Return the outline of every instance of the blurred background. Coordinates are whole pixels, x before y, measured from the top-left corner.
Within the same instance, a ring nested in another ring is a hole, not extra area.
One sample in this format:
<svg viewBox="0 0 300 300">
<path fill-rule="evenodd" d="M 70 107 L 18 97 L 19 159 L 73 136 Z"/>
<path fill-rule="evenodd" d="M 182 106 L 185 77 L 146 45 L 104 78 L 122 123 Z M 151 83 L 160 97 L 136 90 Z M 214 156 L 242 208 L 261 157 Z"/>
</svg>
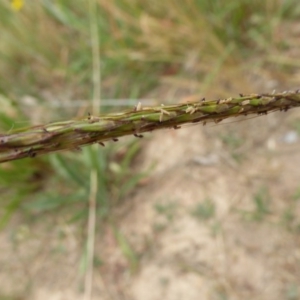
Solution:
<svg viewBox="0 0 300 300">
<path fill-rule="evenodd" d="M 164 130 L 145 135 L 144 139 L 124 138 L 100 148 L 86 147 L 80 152 L 64 153 L 0 164 L 0 300 L 50 299 L 175 300 L 279 299 L 294 300 L 300 299 L 300 137 L 300 111 L 295 109 L 252 118 L 237 118 L 217 124 L 187 126 L 179 130 Z M 239 94 L 292 90 L 300 87 L 300 6 L 298 0 L 237 0 L 221 1 L 199 0 L 108 0 L 13 0 L 0 0 L 0 131 L 5 134 L 16 128 L 86 116 L 89 111 L 105 113 L 131 108 L 140 101 L 143 106 L 183 102 L 200 97 L 211 99 L 230 97 Z"/>
</svg>

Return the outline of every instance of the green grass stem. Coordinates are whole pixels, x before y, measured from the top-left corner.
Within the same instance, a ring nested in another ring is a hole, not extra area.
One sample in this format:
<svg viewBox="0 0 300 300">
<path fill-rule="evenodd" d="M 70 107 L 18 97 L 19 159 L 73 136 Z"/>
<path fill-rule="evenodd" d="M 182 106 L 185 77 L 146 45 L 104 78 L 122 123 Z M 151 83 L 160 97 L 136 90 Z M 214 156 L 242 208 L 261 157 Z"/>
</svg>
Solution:
<svg viewBox="0 0 300 300">
<path fill-rule="evenodd" d="M 252 114 L 261 115 L 276 111 L 286 111 L 291 108 L 300 106 L 300 90 L 287 92 L 244 95 L 222 99 L 206 101 L 205 99 L 187 103 L 163 106 L 142 107 L 140 103 L 131 110 L 118 113 L 96 116 L 89 115 L 85 118 L 78 120 L 71 120 L 62 122 L 58 122 L 21 129 L 5 134 L 0 134 L 0 163 L 4 162 L 29 157 L 65 150 L 79 150 L 81 146 L 97 143 L 104 145 L 104 142 L 111 140 L 115 141 L 120 137 L 127 135 L 133 135 L 138 138 L 142 137 L 142 133 L 165 128 L 170 128 L 179 129 L 181 124 L 192 123 L 204 123 L 211 121 L 218 123 L 226 118 Z"/>
</svg>

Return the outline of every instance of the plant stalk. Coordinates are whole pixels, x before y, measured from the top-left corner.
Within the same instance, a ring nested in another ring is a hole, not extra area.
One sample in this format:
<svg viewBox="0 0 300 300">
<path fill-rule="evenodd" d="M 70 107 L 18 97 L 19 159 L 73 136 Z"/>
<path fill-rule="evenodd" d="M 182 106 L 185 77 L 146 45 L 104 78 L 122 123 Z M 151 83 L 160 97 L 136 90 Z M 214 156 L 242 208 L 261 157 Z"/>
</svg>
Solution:
<svg viewBox="0 0 300 300">
<path fill-rule="evenodd" d="M 171 128 L 178 129 L 181 125 L 189 123 L 201 123 L 205 124 L 210 121 L 218 123 L 227 118 L 251 115 L 264 115 L 270 112 L 277 111 L 287 111 L 288 109 L 300 106 L 300 90 L 277 93 L 273 93 L 242 95 L 225 99 L 211 100 L 200 99 L 196 101 L 178 104 L 164 106 L 142 107 L 140 103 L 131 110 L 118 113 L 97 116 L 89 115 L 85 118 L 77 120 L 70 120 L 61 122 L 57 122 L 21 129 L 5 134 L 0 134 L 0 163 L 65 150 L 78 150 L 83 146 L 91 144 L 98 143 L 103 146 L 106 141 L 112 140 L 116 141 L 120 137 L 127 135 L 133 135 L 139 138 L 142 138 L 142 133 L 165 128 Z"/>
</svg>

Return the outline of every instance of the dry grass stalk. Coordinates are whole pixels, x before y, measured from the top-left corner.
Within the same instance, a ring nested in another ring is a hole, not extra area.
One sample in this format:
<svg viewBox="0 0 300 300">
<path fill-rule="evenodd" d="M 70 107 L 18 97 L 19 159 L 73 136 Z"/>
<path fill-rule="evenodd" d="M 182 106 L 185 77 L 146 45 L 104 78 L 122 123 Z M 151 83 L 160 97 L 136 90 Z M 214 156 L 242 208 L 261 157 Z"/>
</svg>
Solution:
<svg viewBox="0 0 300 300">
<path fill-rule="evenodd" d="M 72 120 L 31 127 L 0 135 L 0 162 L 4 162 L 58 151 L 80 149 L 81 146 L 97 143 L 103 146 L 105 141 L 113 140 L 116 141 L 119 137 L 131 134 L 139 138 L 142 137 L 141 133 L 164 128 L 170 128 L 179 129 L 181 124 L 192 123 L 204 123 L 211 121 L 218 123 L 224 119 L 231 117 L 253 114 L 262 115 L 276 110 L 285 111 L 291 108 L 300 106 L 300 90 L 287 92 L 244 95 L 222 99 L 207 101 L 203 98 L 198 101 L 188 103 L 154 107 L 142 107 L 140 103 L 132 110 L 123 112 L 97 116 L 88 115 L 88 117 L 80 120 Z"/>
</svg>

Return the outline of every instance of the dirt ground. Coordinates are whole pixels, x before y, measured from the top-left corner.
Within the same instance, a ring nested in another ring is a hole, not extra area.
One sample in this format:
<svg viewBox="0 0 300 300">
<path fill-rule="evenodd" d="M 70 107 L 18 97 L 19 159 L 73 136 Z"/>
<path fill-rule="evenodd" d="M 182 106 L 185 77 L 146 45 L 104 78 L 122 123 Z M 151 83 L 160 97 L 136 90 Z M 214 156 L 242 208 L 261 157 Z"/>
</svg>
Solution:
<svg viewBox="0 0 300 300">
<path fill-rule="evenodd" d="M 120 209 L 119 227 L 134 251 L 132 260 L 117 241 L 111 227 L 100 230 L 96 237 L 96 257 L 101 257 L 102 263 L 95 266 L 93 299 L 159 300 L 234 299 L 281 299 L 293 300 L 300 299 L 300 194 L 299 190 L 300 168 L 300 138 L 297 129 L 300 119 L 300 111 L 296 109 L 285 113 L 277 113 L 244 121 L 234 120 L 222 125 L 192 126 L 177 130 L 166 130 L 154 133 L 146 141 L 139 159 L 140 170 L 146 170 L 155 162 L 155 167 L 147 180 Z M 77 224 L 68 225 L 62 217 L 47 216 L 48 222 L 43 218 L 35 224 L 28 224 L 17 221 L 0 234 L 0 289 L 3 295 L 10 295 L 15 297 L 2 299 L 62 299 L 82 299 L 83 276 L 79 268 L 82 252 Z"/>
<path fill-rule="evenodd" d="M 254 299 L 259 300 L 300 300 L 300 166 L 300 109 L 295 109 L 287 112 L 280 112 L 254 118 L 229 120 L 224 123 L 190 126 L 177 130 L 165 130 L 148 134 L 144 141 L 143 150 L 137 160 L 137 170 L 153 169 L 149 176 L 116 212 L 118 216 L 118 227 L 126 241 L 124 245 L 117 240 L 112 227 L 108 226 L 97 230 L 95 256 L 100 261 L 96 261 L 93 286 L 93 299 L 134 300 L 226 300 Z M 0 299 L 39 300 L 69 300 L 83 299 L 83 274 L 80 268 L 82 256 L 82 240 L 78 223 L 69 225 L 63 216 L 42 216 L 35 224 L 29 224 L 17 217 L 0 235 Z M 261 72 L 249 74 L 240 69 L 241 75 L 239 80 L 232 81 L 221 74 L 217 80 L 218 89 L 208 92 L 208 97 L 228 96 L 241 92 L 269 91 L 275 88 L 279 91 L 289 88 L 298 88 L 288 80 L 284 81 L 275 74 Z M 228 86 L 228 80 L 235 83 Z M 172 88 L 163 88 L 169 92 Z"/>
</svg>

